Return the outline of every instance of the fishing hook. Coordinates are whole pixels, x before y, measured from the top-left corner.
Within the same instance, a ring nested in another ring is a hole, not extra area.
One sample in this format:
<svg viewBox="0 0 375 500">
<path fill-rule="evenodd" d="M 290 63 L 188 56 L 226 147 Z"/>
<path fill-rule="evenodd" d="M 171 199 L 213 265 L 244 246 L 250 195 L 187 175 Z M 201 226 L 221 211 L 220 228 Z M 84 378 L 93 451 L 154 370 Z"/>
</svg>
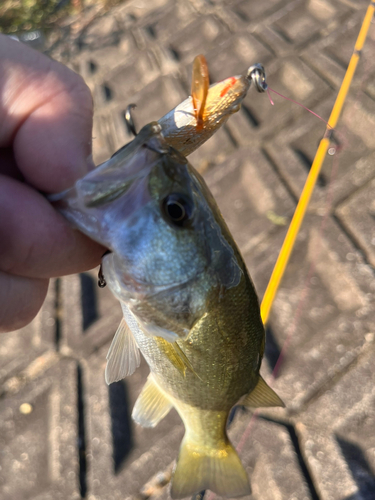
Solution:
<svg viewBox="0 0 375 500">
<path fill-rule="evenodd" d="M 259 63 L 257 63 L 249 67 L 246 77 L 250 80 L 253 81 L 255 86 L 259 93 L 260 92 L 264 92 L 267 90 L 268 86 L 266 82 L 266 73 L 264 67 Z"/>
<path fill-rule="evenodd" d="M 98 285 L 100 288 L 104 288 L 107 284 L 102 270 L 102 265 L 101 263 L 99 268 L 98 275 Z M 108 250 L 103 254 L 102 258 L 106 255 L 110 253 L 110 250 Z"/>
<path fill-rule="evenodd" d="M 98 274 L 98 285 L 100 288 L 104 288 L 106 285 L 107 284 L 103 274 L 102 268 L 102 264 L 100 264 L 100 266 Z"/>
<path fill-rule="evenodd" d="M 133 118 L 131 111 L 132 109 L 136 108 L 136 104 L 132 103 L 127 106 L 127 107 L 124 113 L 124 119 L 126 126 L 128 134 L 131 135 L 137 136 L 137 134 Z M 114 153 L 111 157 L 112 158 L 122 151 L 123 151 L 124 148 L 128 146 L 128 144 L 126 144 L 123 146 Z"/>
<path fill-rule="evenodd" d="M 128 133 L 131 135 L 137 136 L 137 132 L 135 126 L 132 114 L 132 109 L 136 108 L 136 104 L 133 103 L 128 105 L 124 114 L 124 117 Z"/>
</svg>

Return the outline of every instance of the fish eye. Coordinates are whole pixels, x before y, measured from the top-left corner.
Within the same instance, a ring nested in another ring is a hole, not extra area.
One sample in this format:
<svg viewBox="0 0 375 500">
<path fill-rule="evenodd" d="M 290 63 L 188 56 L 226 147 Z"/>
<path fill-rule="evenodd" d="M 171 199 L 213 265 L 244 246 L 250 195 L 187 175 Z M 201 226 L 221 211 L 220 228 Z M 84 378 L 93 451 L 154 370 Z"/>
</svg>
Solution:
<svg viewBox="0 0 375 500">
<path fill-rule="evenodd" d="M 182 227 L 186 227 L 191 220 L 193 210 L 192 203 L 189 201 L 182 195 L 175 193 L 169 195 L 163 200 L 162 205 L 164 215 L 168 222 L 169 222 L 176 226 Z"/>
</svg>

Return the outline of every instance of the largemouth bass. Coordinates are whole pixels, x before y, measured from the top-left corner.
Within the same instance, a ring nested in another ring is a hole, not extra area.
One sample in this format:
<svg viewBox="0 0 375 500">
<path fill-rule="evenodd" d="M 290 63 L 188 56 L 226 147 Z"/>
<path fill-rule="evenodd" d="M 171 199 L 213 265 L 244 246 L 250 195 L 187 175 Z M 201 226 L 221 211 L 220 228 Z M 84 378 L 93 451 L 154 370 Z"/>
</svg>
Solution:
<svg viewBox="0 0 375 500">
<path fill-rule="evenodd" d="M 213 198 L 202 178 L 179 152 L 168 145 L 158 123 L 154 122 L 143 128 L 133 142 L 116 157 L 78 181 L 56 206 L 79 229 L 111 250 L 103 259 L 103 272 L 108 285 L 121 303 L 124 318 L 109 349 L 105 380 L 110 383 L 132 373 L 139 363 L 139 349 L 150 366 L 150 375 L 135 405 L 132 416 L 140 425 L 153 427 L 174 407 L 182 418 L 186 431 L 181 446 L 171 488 L 172 498 L 184 498 L 207 488 L 227 498 L 250 494 L 248 477 L 226 433 L 226 424 L 230 410 L 237 403 L 249 406 L 283 406 L 282 402 L 258 374 L 264 350 L 265 335 L 256 294 L 242 258 Z"/>
</svg>

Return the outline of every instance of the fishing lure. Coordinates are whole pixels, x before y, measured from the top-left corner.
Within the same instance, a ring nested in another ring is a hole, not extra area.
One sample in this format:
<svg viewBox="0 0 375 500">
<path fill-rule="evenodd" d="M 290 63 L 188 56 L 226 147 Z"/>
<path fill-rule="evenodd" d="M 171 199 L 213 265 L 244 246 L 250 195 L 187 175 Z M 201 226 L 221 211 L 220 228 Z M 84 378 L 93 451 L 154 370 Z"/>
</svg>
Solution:
<svg viewBox="0 0 375 500">
<path fill-rule="evenodd" d="M 252 82 L 254 82 L 258 92 L 264 92 L 266 88 L 258 83 L 265 80 L 265 72 L 262 64 L 256 64 L 249 67 L 245 75 L 232 76 L 209 86 L 209 78 L 207 62 L 203 55 L 198 55 L 194 60 L 193 65 L 191 94 L 188 98 L 173 109 L 158 121 L 162 128 L 162 132 L 168 144 L 176 149 L 185 156 L 189 155 L 210 138 L 228 119 L 230 115 L 240 110 L 242 101 L 246 96 Z"/>
<path fill-rule="evenodd" d="M 209 73 L 206 59 L 203 55 L 199 55 L 194 58 L 193 65 L 191 92 L 190 96 L 158 120 L 163 135 L 168 145 L 173 147 L 185 156 L 190 155 L 203 144 L 228 120 L 229 116 L 240 110 L 242 102 L 246 96 L 252 82 L 253 82 L 258 92 L 265 92 L 267 89 L 265 69 L 259 62 L 249 67 L 245 75 L 233 76 L 211 85 L 209 83 Z M 137 135 L 132 114 L 135 104 L 129 104 L 125 112 L 125 122 L 128 130 L 132 135 Z M 131 143 L 128 143 L 115 152 L 112 158 L 118 155 L 130 147 Z M 60 194 L 49 196 L 50 201 L 56 201 L 60 200 Z"/>
</svg>

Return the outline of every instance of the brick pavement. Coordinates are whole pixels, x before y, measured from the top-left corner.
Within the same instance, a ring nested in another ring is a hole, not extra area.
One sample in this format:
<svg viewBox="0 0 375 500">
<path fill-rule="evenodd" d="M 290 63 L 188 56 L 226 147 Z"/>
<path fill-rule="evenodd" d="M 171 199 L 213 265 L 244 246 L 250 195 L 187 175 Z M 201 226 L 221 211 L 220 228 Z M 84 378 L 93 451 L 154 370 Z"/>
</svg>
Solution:
<svg viewBox="0 0 375 500">
<path fill-rule="evenodd" d="M 375 498 L 375 403 L 374 332 L 375 255 L 374 204 L 375 113 L 374 68 L 375 29 L 372 25 L 336 137 L 340 143 L 327 157 L 306 218 L 270 318 L 263 374 L 268 377 L 286 340 L 289 346 L 274 386 L 287 405 L 287 409 L 261 410 L 240 453 L 251 479 L 254 500 L 371 500 Z M 105 355 L 122 313 L 108 290 L 97 288 L 95 271 L 52 281 L 45 306 L 30 326 L 0 338 L 0 497 L 5 500 L 89 499 L 93 500 L 167 498 L 172 464 L 184 429 L 174 410 L 154 430 L 136 427 L 129 414 L 149 370 L 144 362 L 133 376 L 108 388 L 104 381 Z M 132 0 L 106 12 L 94 8 L 83 13 L 80 25 L 71 19 L 46 51 L 82 74 L 92 91 L 95 100 L 94 155 L 98 164 L 129 139 L 121 113 L 131 101 L 139 104 L 134 116 L 138 127 L 163 115 L 188 94 L 192 58 L 200 52 L 207 56 L 212 79 L 217 80 L 243 71 L 256 61 L 265 64 L 269 86 L 311 107 L 327 119 L 343 76 L 368 2 L 349 0 L 190 1 Z M 204 173 L 249 267 L 260 297 L 263 293 L 325 125 L 299 107 L 275 96 L 275 106 L 251 89 L 242 110 L 216 135 L 189 159 Z M 229 431 L 235 444 L 250 422 L 250 413 L 239 410 Z M 336 160 L 340 167 L 332 183 L 331 170 Z M 310 268 L 309 291 L 300 306 Z M 333 200 L 326 216 L 327 195 Z"/>
</svg>

